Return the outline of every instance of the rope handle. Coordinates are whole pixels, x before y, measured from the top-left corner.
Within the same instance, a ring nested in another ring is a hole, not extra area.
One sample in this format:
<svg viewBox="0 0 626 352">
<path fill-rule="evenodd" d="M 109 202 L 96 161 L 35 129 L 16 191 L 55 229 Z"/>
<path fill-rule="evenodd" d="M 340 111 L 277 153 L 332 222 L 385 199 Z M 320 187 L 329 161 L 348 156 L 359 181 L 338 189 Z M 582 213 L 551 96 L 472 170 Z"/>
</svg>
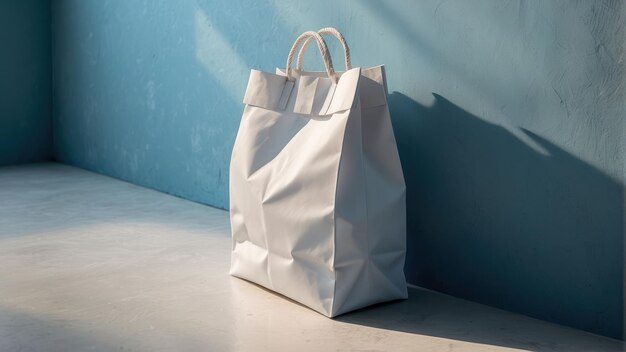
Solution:
<svg viewBox="0 0 626 352">
<path fill-rule="evenodd" d="M 312 38 L 316 40 L 318 47 L 325 65 L 326 71 L 330 79 L 335 83 L 337 83 L 337 77 L 334 70 L 331 57 L 330 56 L 327 45 L 324 39 L 317 32 L 311 31 L 307 31 L 302 34 L 297 38 L 292 47 L 290 51 L 288 56 L 286 69 L 287 77 L 288 81 L 295 81 L 293 74 L 292 64 L 295 54 L 296 50 L 304 43 Z"/>
<path fill-rule="evenodd" d="M 321 35 L 332 35 L 336 37 L 340 42 L 344 50 L 345 58 L 345 63 L 346 71 L 352 69 L 350 51 L 346 41 L 342 34 L 336 29 L 332 27 L 327 27 L 319 30 L 317 33 Z M 302 70 L 304 54 L 308 48 L 311 43 L 311 37 L 309 37 L 304 43 L 300 50 L 298 54 L 296 70 L 300 71 Z"/>
</svg>

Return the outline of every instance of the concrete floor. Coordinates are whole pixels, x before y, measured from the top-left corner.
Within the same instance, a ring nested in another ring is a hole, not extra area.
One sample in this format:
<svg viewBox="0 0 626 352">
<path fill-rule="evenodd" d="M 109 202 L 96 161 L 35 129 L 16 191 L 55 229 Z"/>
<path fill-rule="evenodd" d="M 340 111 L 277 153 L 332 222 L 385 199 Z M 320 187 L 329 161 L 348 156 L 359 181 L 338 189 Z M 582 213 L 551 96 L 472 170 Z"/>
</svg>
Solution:
<svg viewBox="0 0 626 352">
<path fill-rule="evenodd" d="M 410 289 L 410 300 L 382 305 L 352 313 L 332 320 L 261 288 L 228 275 L 230 241 L 228 213 L 72 167 L 51 163 L 0 168 L 0 351 L 329 351 L 622 351 L 622 342 L 420 289 Z"/>
</svg>

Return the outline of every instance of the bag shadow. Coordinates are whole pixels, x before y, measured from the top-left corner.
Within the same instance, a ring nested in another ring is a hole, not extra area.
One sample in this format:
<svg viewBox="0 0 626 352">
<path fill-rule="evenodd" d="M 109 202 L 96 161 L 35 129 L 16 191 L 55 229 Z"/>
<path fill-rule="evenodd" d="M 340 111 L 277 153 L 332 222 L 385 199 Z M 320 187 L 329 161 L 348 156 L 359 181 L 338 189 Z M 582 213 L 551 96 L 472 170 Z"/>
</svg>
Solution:
<svg viewBox="0 0 626 352">
<path fill-rule="evenodd" d="M 620 182 L 535 133 L 524 129 L 512 130 L 483 120 L 435 93 L 434 105 L 427 107 L 400 93 L 394 92 L 389 97 L 390 111 L 407 186 L 407 257 L 405 271 L 409 282 L 430 289 L 545 320 L 617 338 L 623 334 L 623 240 L 624 188 Z M 374 309 L 378 313 L 359 312 L 341 317 L 342 321 L 416 333 L 539 350 L 544 348 L 520 342 L 501 340 L 499 325 L 485 322 L 480 311 L 451 302 L 434 310 L 429 302 L 439 300 L 425 291 L 412 290 L 409 301 Z M 437 325 L 427 322 L 436 319 Z"/>
</svg>

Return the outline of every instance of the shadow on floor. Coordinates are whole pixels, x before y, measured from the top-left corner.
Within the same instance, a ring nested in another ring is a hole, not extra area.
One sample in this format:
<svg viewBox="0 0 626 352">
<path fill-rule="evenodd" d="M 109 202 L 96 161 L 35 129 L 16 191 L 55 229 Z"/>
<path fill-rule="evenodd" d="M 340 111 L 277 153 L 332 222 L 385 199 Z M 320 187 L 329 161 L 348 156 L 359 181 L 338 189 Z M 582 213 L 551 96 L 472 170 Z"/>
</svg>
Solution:
<svg viewBox="0 0 626 352">
<path fill-rule="evenodd" d="M 143 228 L 153 226 L 167 227 L 205 233 L 207 229 L 218 227 L 225 228 L 224 235 L 229 235 L 229 226 L 228 217 L 224 218 L 221 211 L 187 200 L 163 196 L 161 192 L 152 190 L 123 181 L 60 163 L 38 163 L 15 166 L 0 166 L 0 239 L 17 238 L 25 236 L 38 236 L 68 230 L 83 232 L 109 224 L 125 224 L 129 228 Z M 187 203 L 187 207 L 180 207 L 181 203 Z M 135 192 L 139 188 L 143 192 Z"/>
<path fill-rule="evenodd" d="M 153 351 L 157 350 L 170 351 L 195 351 L 220 350 L 220 348 L 214 348 L 191 334 L 180 336 L 180 331 L 176 332 L 177 339 L 152 329 L 148 329 L 141 334 L 137 334 L 137 329 L 126 329 L 110 322 L 84 320 L 79 324 L 77 319 L 63 319 L 56 315 L 40 315 L 14 311 L 0 306 L 0 351 L 44 351 L 48 352 L 87 351 Z M 109 322 L 110 326 L 102 326 Z"/>
<path fill-rule="evenodd" d="M 624 189 L 621 183 L 533 132 L 518 128 L 495 125 L 464 110 L 440 95 L 434 94 L 435 103 L 426 107 L 395 91 L 388 99 L 407 186 L 408 244 L 406 271 L 409 282 L 438 291 L 550 321 L 617 338 L 623 334 L 623 239 Z M 402 305 L 411 308 L 416 304 L 423 305 L 410 301 Z"/>
<path fill-rule="evenodd" d="M 118 349 L 114 341 L 116 340 L 105 336 L 99 336 L 94 331 L 90 334 L 83 331 L 78 331 L 61 319 L 56 318 L 50 321 L 20 312 L 11 311 L 4 308 L 0 308 L 0 350 L 5 351 L 63 351 L 96 350 L 100 351 L 107 350 L 112 351 Z M 28 334 L 23 333 L 25 329 L 29 330 Z"/>
<path fill-rule="evenodd" d="M 449 339 L 448 350 L 452 351 L 458 343 L 454 341 L 482 344 L 487 348 L 494 346 L 519 349 L 524 351 L 577 352 L 623 352 L 625 345 L 620 341 L 593 334 L 585 334 L 578 330 L 476 303 L 417 287 L 408 287 L 409 299 L 378 304 L 341 315 L 331 320 L 340 323 L 351 324 L 418 335 Z M 310 308 L 281 294 L 249 281 L 241 279 L 235 279 L 236 284 L 252 285 L 257 289 L 310 311 L 314 315 L 320 314 Z"/>
<path fill-rule="evenodd" d="M 624 346 L 622 342 L 591 334 L 583 335 L 577 330 L 572 329 L 475 303 L 419 288 L 409 288 L 409 300 L 380 304 L 349 313 L 335 318 L 340 322 L 409 333 L 495 346 L 500 346 L 531 351 L 572 352 L 607 351 L 615 352 L 623 351 Z M 451 351 L 454 347 L 453 341 L 449 347 Z"/>
</svg>

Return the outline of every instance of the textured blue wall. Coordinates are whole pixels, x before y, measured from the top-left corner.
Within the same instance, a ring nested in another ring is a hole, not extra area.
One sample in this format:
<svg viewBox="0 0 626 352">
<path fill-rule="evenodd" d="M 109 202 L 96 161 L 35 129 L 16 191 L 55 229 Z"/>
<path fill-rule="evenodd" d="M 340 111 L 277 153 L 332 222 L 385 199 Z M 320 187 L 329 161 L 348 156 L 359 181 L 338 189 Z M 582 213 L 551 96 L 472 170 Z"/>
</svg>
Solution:
<svg viewBox="0 0 626 352">
<path fill-rule="evenodd" d="M 0 165 L 40 161 L 49 159 L 52 152 L 51 107 L 51 68 L 50 1 L 42 0 L 22 0 L 18 1 L 0 1 Z"/>
<path fill-rule="evenodd" d="M 221 208 L 228 207 L 228 163 L 242 108 L 241 102 L 250 68 L 270 70 L 283 65 L 292 42 L 300 32 L 332 25 L 342 30 L 350 43 L 355 66 L 387 65 L 392 115 L 408 187 L 409 222 L 407 275 L 410 282 L 451 294 L 614 337 L 622 336 L 623 299 L 624 163 L 625 142 L 624 22 L 625 8 L 621 1 L 387 1 L 266 1 L 114 1 L 58 0 L 53 3 L 54 128 L 56 156 L 62 161 Z M 320 69 L 320 61 L 310 54 L 305 62 Z M 334 44 L 335 62 L 342 62 Z"/>
</svg>

